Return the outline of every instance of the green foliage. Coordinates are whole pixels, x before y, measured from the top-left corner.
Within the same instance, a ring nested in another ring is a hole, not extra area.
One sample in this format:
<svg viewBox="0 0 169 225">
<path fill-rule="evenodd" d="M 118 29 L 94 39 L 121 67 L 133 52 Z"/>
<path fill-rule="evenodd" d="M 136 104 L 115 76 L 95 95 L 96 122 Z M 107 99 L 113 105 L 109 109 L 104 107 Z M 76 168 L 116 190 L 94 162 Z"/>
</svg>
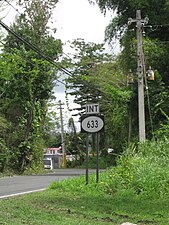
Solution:
<svg viewBox="0 0 169 225">
<path fill-rule="evenodd" d="M 143 40 L 143 48 L 144 52 L 145 60 L 148 65 L 151 65 L 152 68 L 156 68 L 155 69 L 160 71 L 163 66 L 165 66 L 165 58 L 166 58 L 168 53 L 164 43 L 157 39 L 151 39 L 148 37 L 144 37 Z M 161 60 L 162 59 L 164 60 Z"/>
<path fill-rule="evenodd" d="M 75 49 L 75 53 L 73 57 L 74 61 L 72 61 L 72 66 L 71 66 L 74 70 L 74 76 L 67 79 L 67 93 L 68 93 L 75 96 L 75 103 L 77 103 L 81 106 L 80 108 L 80 112 L 82 108 L 82 106 L 86 104 L 86 102 L 96 102 L 101 94 L 99 90 L 97 85 L 93 81 L 91 84 L 90 76 L 92 76 L 94 71 L 97 66 L 97 64 L 103 63 L 105 61 L 110 61 L 110 56 L 104 53 L 104 49 L 103 44 L 89 43 L 85 43 L 84 39 L 77 39 L 79 40 L 75 40 L 71 43 L 71 47 Z"/>
<path fill-rule="evenodd" d="M 133 190 L 133 192 L 144 197 L 153 198 L 164 198 L 169 195 L 169 190 L 168 186 L 169 178 L 169 169 L 168 164 L 169 160 L 168 153 L 168 149 L 169 141 L 159 141 L 157 142 L 147 142 L 138 146 L 138 149 L 134 147 L 126 150 L 120 157 L 117 163 L 117 167 L 113 168 L 110 170 L 107 178 L 108 182 L 106 182 L 104 186 L 108 193 L 112 194 L 120 189 L 129 190 Z"/>
<path fill-rule="evenodd" d="M 107 156 L 103 156 L 99 157 L 99 168 L 101 169 L 105 169 L 110 167 L 114 165 L 115 164 L 115 160 L 114 156 L 110 155 L 105 155 Z M 96 156 L 89 156 L 88 163 L 88 167 L 91 169 L 96 169 L 97 161 L 97 160 Z M 79 159 L 77 162 L 74 162 L 70 163 L 70 167 L 81 168 L 86 168 L 86 163 L 85 159 L 83 163 L 81 163 Z"/>
<path fill-rule="evenodd" d="M 10 126 L 8 122 L 4 116 L 2 115 L 0 115 L 0 172 L 4 172 L 4 171 L 6 164 L 6 163 L 8 159 L 8 149 L 7 145 L 5 141 L 5 137 L 6 137 Z"/>
<path fill-rule="evenodd" d="M 104 193 L 115 196 L 119 196 L 129 198 L 138 196 L 139 198 L 148 199 L 165 199 L 169 197 L 169 145 L 169 141 L 158 141 L 150 142 L 148 141 L 144 143 L 137 146 L 134 145 L 129 147 L 119 158 L 117 162 L 117 166 L 111 168 L 104 173 L 100 173 L 100 183 L 95 187 L 95 175 L 90 176 L 89 181 L 89 186 L 85 187 L 83 183 L 85 182 L 82 177 L 71 182 L 67 181 L 60 183 L 55 182 L 49 187 L 52 189 L 58 189 L 62 188 L 66 191 L 70 190 L 74 191 L 78 191 L 87 193 L 91 192 L 95 192 L 97 188 L 97 193 L 103 194 Z"/>
<path fill-rule="evenodd" d="M 154 130 L 158 130 L 160 125 L 165 119 L 161 112 L 161 109 L 167 112 L 168 108 L 168 89 L 166 80 L 163 69 L 164 68 L 165 60 L 167 57 L 167 52 L 164 44 L 157 40 L 153 40 L 147 37 L 143 38 L 143 44 L 145 60 L 145 68 L 147 72 L 150 64 L 154 71 L 155 77 L 154 81 L 146 81 L 145 98 L 146 125 L 146 131 L 148 140 L 153 136 L 152 131 L 152 126 L 150 120 L 150 113 L 152 117 L 153 125 Z M 137 56 L 136 49 L 136 39 L 132 37 L 132 32 L 128 32 L 122 37 L 122 42 L 125 47 L 119 56 L 118 61 L 121 66 L 124 73 L 128 74 L 129 70 L 133 72 L 134 84 L 128 86 L 128 90 L 133 92 L 131 96 L 130 102 L 128 105 L 129 109 L 130 107 L 131 125 L 132 129 L 131 134 L 132 138 L 135 138 L 138 133 L 138 126 L 137 128 L 138 120 L 138 104 L 137 97 L 138 99 L 137 80 L 137 74 L 136 67 L 137 69 L 136 54 Z M 162 57 L 164 60 L 160 61 Z"/>
<path fill-rule="evenodd" d="M 152 117 L 153 125 L 155 131 L 159 130 L 160 123 L 165 123 L 166 118 L 162 115 L 161 110 L 168 112 L 168 104 L 167 106 L 168 98 L 168 61 L 169 57 L 168 50 L 169 47 L 168 42 L 169 31 L 168 29 L 169 9 L 167 0 L 160 1 L 156 0 L 155 1 L 147 0 L 136 1 L 132 0 L 125 1 L 121 0 L 96 0 L 96 2 L 105 14 L 107 9 L 116 11 L 116 15 L 106 29 L 106 40 L 111 43 L 114 38 L 119 38 L 122 49 L 121 53 L 119 54 L 118 61 L 124 74 L 128 74 L 129 70 L 131 70 L 136 81 L 137 73 L 137 46 L 135 22 L 128 26 L 127 26 L 129 18 L 135 19 L 136 15 L 136 10 L 141 10 L 141 15 L 143 19 L 146 15 L 149 19 L 148 25 L 143 26 L 142 30 L 143 38 L 143 46 L 145 62 L 145 70 L 147 71 L 150 65 L 155 71 L 155 79 L 152 83 L 148 82 L 148 91 L 145 92 L 146 129 L 146 132 L 149 139 L 153 136 L 152 131 L 152 125 L 150 119 L 150 113 Z M 129 87 L 133 92 L 133 97 L 128 105 L 130 109 L 130 117 L 131 137 L 135 139 L 138 132 L 137 121 L 138 120 L 137 89 L 136 82 L 133 88 Z M 146 95 L 149 91 L 149 103 Z"/>
<path fill-rule="evenodd" d="M 106 28 L 105 33 L 105 40 L 109 42 L 110 44 L 112 41 L 112 37 L 118 38 L 123 29 L 118 27 L 120 18 L 119 15 L 117 18 L 117 16 L 113 18 L 111 22 L 110 22 Z"/>
<path fill-rule="evenodd" d="M 1 100 L 0 114 L 2 115 L 0 118 L 0 130 L 3 134 L 0 137 L 3 146 L 4 146 L 8 149 L 8 153 L 6 157 L 6 168 L 10 168 L 17 172 L 23 172 L 25 169 L 35 171 L 38 169 L 43 167 L 42 161 L 45 144 L 43 139 L 44 135 L 45 120 L 47 109 L 47 102 L 52 96 L 52 90 L 55 84 L 57 77 L 57 68 L 42 57 L 41 51 L 53 60 L 58 59 L 62 51 L 62 44 L 60 40 L 56 40 L 52 35 L 51 37 L 50 29 L 47 25 L 52 14 L 52 10 L 57 1 L 57 0 L 46 1 L 34 0 L 29 2 L 25 1 L 19 2 L 23 7 L 23 12 L 12 25 L 12 29 L 19 35 L 40 49 L 39 54 L 33 50 L 26 44 L 9 33 L 4 40 L 5 43 L 1 53 L 0 62 L 0 72 L 1 76 L 0 81 L 0 94 Z"/>
<path fill-rule="evenodd" d="M 105 133 L 102 137 L 102 144 L 101 151 L 104 148 L 112 147 L 118 152 L 121 150 L 122 146 L 126 142 L 128 138 L 127 131 L 128 122 L 127 118 L 128 114 L 128 105 L 132 96 L 132 92 L 126 88 L 126 77 L 123 72 L 122 68 L 118 60 L 116 62 L 112 60 L 112 56 L 105 53 L 104 49 L 102 44 L 89 43 L 85 43 L 84 40 L 78 40 L 73 41 L 72 45 L 75 50 L 74 59 L 76 63 L 72 62 L 72 67 L 74 70 L 75 75 L 68 78 L 67 81 L 67 93 L 69 93 L 75 97 L 74 102 L 79 104 L 78 111 L 83 112 L 85 103 L 94 103 L 96 102 L 100 104 L 100 109 L 101 113 L 105 115 Z M 71 90 L 74 88 L 74 91 Z"/>
<path fill-rule="evenodd" d="M 128 20 L 128 18 L 135 18 L 136 12 L 138 9 L 142 11 L 142 17 L 148 16 L 149 18 L 150 24 L 161 24 L 161 21 L 163 21 L 163 24 L 167 24 L 168 18 L 168 11 L 169 9 L 167 3 L 169 1 L 165 0 L 161 1 L 155 0 L 153 2 L 150 0 L 130 0 L 126 1 L 120 0 L 96 0 L 97 3 L 102 11 L 106 12 L 106 10 L 116 10 L 117 15 L 118 19 L 118 22 L 116 27 L 117 31 L 119 31 L 121 27 L 126 27 Z M 166 38 L 167 36 L 168 31 L 166 31 L 164 27 L 159 27 L 157 30 L 153 31 L 152 36 L 154 37 L 158 35 L 162 38 Z M 162 31 L 165 31 L 165 36 L 164 34 Z M 152 9 L 152 4 L 153 4 L 153 8 Z M 134 28 L 134 23 L 133 26 Z"/>
<path fill-rule="evenodd" d="M 106 134 L 108 138 L 108 146 L 113 148 L 117 154 L 122 151 L 122 147 L 124 146 L 127 141 L 128 137 L 128 123 L 129 107 L 129 103 L 132 96 L 132 93 L 128 90 L 124 89 L 126 88 L 117 89 L 111 86 L 107 85 L 106 89 L 108 89 L 106 91 L 108 95 L 108 100 L 106 105 L 106 102 L 103 106 L 103 110 L 105 111 L 105 126 Z"/>
<path fill-rule="evenodd" d="M 155 133 L 161 130 L 161 124 L 167 124 L 167 118 L 163 112 L 167 112 L 168 110 L 168 100 L 169 102 L 168 95 L 168 87 L 167 89 L 163 80 L 162 81 L 162 77 L 157 70 L 156 72 L 155 70 L 155 79 L 153 82 L 153 83 L 149 81 L 148 83 L 150 103 L 152 119 L 153 119 L 153 123 L 154 131 Z M 148 119 L 147 122 L 147 134 L 150 134 L 150 132 L 149 132 L 151 129 L 149 125 L 150 125 Z M 146 112 L 148 107 L 147 102 L 146 101 L 145 103 L 146 105 Z M 162 135 L 158 137 L 162 139 Z M 148 111 L 147 114 L 148 116 Z"/>
<path fill-rule="evenodd" d="M 166 121 L 165 123 L 161 123 L 159 129 L 154 132 L 155 137 L 160 140 L 168 140 L 169 138 L 169 118 L 163 110 L 161 108 L 161 113 L 165 116 L 166 120 Z"/>
<path fill-rule="evenodd" d="M 12 225 L 15 224 L 38 224 L 75 225 L 79 224 L 84 225 L 109 225 L 107 224 L 118 225 L 128 221 L 137 224 L 147 224 L 154 225 L 152 224 L 164 225 L 168 224 L 169 215 L 168 214 L 168 198 L 164 199 L 156 199 L 152 200 L 146 198 L 142 199 L 132 193 L 131 189 L 125 192 L 122 189 L 118 194 L 110 195 L 105 194 L 100 188 L 101 183 L 97 185 L 95 182 L 95 174 L 89 176 L 90 180 L 89 185 L 85 185 L 85 177 L 83 176 L 58 182 L 53 183 L 50 188 L 42 192 L 38 192 L 22 196 L 4 199 L 0 200 L 1 206 L 1 212 L 0 223 Z M 105 175 L 101 172 L 101 180 Z"/>
<path fill-rule="evenodd" d="M 152 224 L 164 225 L 168 224 L 168 199 L 157 199 L 153 200 L 147 199 L 141 199 L 136 196 L 129 190 L 127 195 L 121 192 L 121 195 L 106 195 L 100 192 L 98 185 L 95 184 L 95 179 L 91 180 L 93 187 L 91 184 L 87 185 L 84 184 L 84 177 L 79 178 L 66 180 L 68 181 L 57 182 L 53 188 L 42 192 L 38 192 L 14 198 L 9 198 L 5 200 L 1 200 L 1 213 L 0 222 L 4 224 L 5 223 L 10 225 L 15 224 L 38 224 L 75 225 L 79 224 L 84 225 L 109 225 L 107 224 L 118 225 L 128 221 L 137 224 L 147 224 L 154 225 Z"/>
<path fill-rule="evenodd" d="M 6 165 L 7 157 L 7 147 L 4 140 L 1 138 L 0 139 L 0 174 L 2 171 L 3 173 Z"/>
<path fill-rule="evenodd" d="M 57 147 L 61 146 L 61 134 L 59 132 L 60 130 L 59 119 L 56 113 L 57 112 L 51 111 L 50 113 L 48 110 L 44 120 L 43 131 L 43 138 L 45 142 L 45 147 Z M 49 107 L 51 107 L 50 103 L 48 106 Z"/>
</svg>

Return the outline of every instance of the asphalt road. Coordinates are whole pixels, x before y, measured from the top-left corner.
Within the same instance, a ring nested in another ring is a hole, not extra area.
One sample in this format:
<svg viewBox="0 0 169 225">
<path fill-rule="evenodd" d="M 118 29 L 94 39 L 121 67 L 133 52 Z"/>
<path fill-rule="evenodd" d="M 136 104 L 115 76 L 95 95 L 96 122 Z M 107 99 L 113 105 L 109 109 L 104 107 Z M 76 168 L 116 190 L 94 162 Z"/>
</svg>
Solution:
<svg viewBox="0 0 169 225">
<path fill-rule="evenodd" d="M 18 195 L 29 193 L 37 191 L 42 191 L 46 188 L 54 181 L 58 181 L 81 175 L 85 175 L 85 169 L 58 169 L 53 172 L 53 173 L 41 175 L 22 176 L 18 176 L 6 177 L 0 178 L 0 199 Z M 94 170 L 90 170 L 89 172 L 94 172 Z"/>
</svg>

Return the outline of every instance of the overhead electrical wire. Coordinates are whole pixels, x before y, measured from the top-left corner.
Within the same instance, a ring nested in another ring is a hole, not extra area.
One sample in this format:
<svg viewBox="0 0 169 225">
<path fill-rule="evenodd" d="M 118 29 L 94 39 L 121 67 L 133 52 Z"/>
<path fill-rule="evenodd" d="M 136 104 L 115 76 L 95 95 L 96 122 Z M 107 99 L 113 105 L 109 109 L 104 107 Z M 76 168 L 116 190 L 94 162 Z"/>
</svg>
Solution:
<svg viewBox="0 0 169 225">
<path fill-rule="evenodd" d="M 4 5 L 3 5 L 5 1 L 5 0 L 4 1 L 0 3 L 0 7 L 4 7 Z M 6 10 L 8 6 L 6 6 L 5 8 Z M 7 14 L 8 14 L 8 13 L 7 12 Z"/>
<path fill-rule="evenodd" d="M 27 39 L 21 37 L 14 31 L 5 24 L 4 24 L 1 19 L 1 24 L 7 31 L 12 33 L 12 31 L 14 36 L 15 36 L 30 47 L 33 48 L 34 51 L 39 51 L 36 53 L 39 53 L 44 59 L 44 56 L 47 61 L 52 60 L 50 61 L 53 65 L 53 62 L 56 66 L 56 62 L 52 61 L 54 60 L 48 56 L 34 45 L 35 44 L 32 44 L 26 40 Z M 61 66 L 57 65 L 57 67 L 61 70 L 65 70 L 62 72 L 64 72 L 69 75 L 70 74 L 72 73 L 65 68 Z M 15 11 L 21 15 L 22 15 L 19 11 L 19 10 L 14 7 L 9 1 L 5 0 L 4 0 L 7 4 L 11 6 Z M 29 22 L 28 19 L 27 22 Z M 64 53 L 63 53 L 63 54 L 67 55 Z M 70 56 L 69 58 L 71 59 Z"/>
<path fill-rule="evenodd" d="M 70 76 L 73 76 L 74 78 L 74 74 L 73 74 L 68 70 L 61 66 L 60 66 L 54 62 L 54 60 L 48 56 L 34 45 L 29 42 L 25 39 L 19 36 L 16 32 L 11 29 L 1 21 L 0 20 L 0 24 L 9 32 L 21 41 L 23 42 L 29 47 L 37 53 L 44 58 L 49 62 L 55 66 L 63 72 Z M 150 122 L 152 130 L 153 133 L 153 125 L 151 113 L 150 102 L 149 96 L 147 82 L 145 78 L 146 88 L 147 86 L 146 90 L 148 103 L 148 107 L 150 118 Z M 21 14 L 18 9 L 17 9 L 7 0 L 3 0 L 9 5 L 18 13 L 21 15 Z M 157 27 L 168 26 L 169 26 L 169 24 L 165 24 L 163 25 L 152 25 L 146 26 L 144 27 L 148 27 L 152 29 L 152 27 L 155 27 L 157 30 Z M 66 84 L 58 79 L 55 79 L 59 82 L 66 86 Z M 62 53 L 68 57 L 72 60 L 68 55 L 63 52 Z M 84 94 L 84 93 L 80 91 L 80 93 Z M 144 63 L 144 68 L 145 66 L 145 61 Z M 117 44 L 116 45 L 114 48 L 116 48 Z M 100 91 L 99 88 L 98 90 Z"/>
<path fill-rule="evenodd" d="M 33 44 L 28 41 L 24 38 L 19 35 L 13 30 L 9 27 L 1 20 L 0 21 L 0 25 L 6 30 L 14 36 L 23 43 L 27 45 L 27 46 L 38 54 L 43 58 L 52 64 L 60 70 L 69 76 L 73 77 L 74 78 L 76 74 L 75 74 L 63 67 L 57 64 L 52 58 L 47 55 Z M 13 8 L 19 13 L 21 14 L 9 1 L 5 0 L 3 1 L 5 1 Z M 87 96 L 89 95 L 79 90 L 78 91 L 79 93 L 83 95 Z M 96 92 L 97 90 L 101 93 L 104 94 L 104 91 L 103 91 L 98 88 L 96 88 Z M 63 82 L 57 79 L 56 80 L 61 83 L 65 86 L 67 85 Z M 68 54 L 63 53 L 66 55 Z M 69 58 L 72 60 L 70 57 Z M 78 78 L 77 76 L 76 79 Z M 73 89 L 75 88 L 74 86 Z"/>
<path fill-rule="evenodd" d="M 34 66 L 34 65 L 31 61 L 30 59 L 26 58 L 25 59 L 22 55 L 21 58 L 25 60 L 30 63 L 30 64 Z M 54 79 L 65 86 L 67 84 L 57 78 Z M 0 42 L 3 46 L 5 44 L 0 40 Z M 44 71 L 39 67 L 38 69 L 42 72 Z"/>
<path fill-rule="evenodd" d="M 13 8 L 18 14 L 22 15 L 22 13 L 11 4 L 8 0 L 4 0 L 7 4 Z M 62 55 L 63 54 L 73 61 L 75 62 L 76 65 L 76 63 L 69 55 L 62 51 Z M 26 21 L 31 25 L 29 20 L 25 18 Z M 39 36 L 41 35 L 35 34 Z"/>
<path fill-rule="evenodd" d="M 12 7 L 15 11 L 21 15 L 23 14 L 11 4 L 8 0 L 4 0 L 8 5 Z M 69 55 L 62 51 L 62 55 L 63 54 L 69 58 L 69 59 L 75 63 L 75 64 L 73 65 L 78 66 L 76 61 L 69 56 Z M 117 47 L 118 43 L 116 43 L 116 45 L 112 50 L 113 52 L 116 47 Z M 26 21 L 31 25 L 30 21 L 29 20 L 25 18 Z M 73 76 L 77 74 L 72 74 Z M 36 34 L 37 35 L 40 37 L 40 35 Z"/>
<path fill-rule="evenodd" d="M 9 27 L 3 22 L 2 21 L 1 19 L 0 21 L 0 25 L 4 28 L 10 33 L 18 39 L 25 44 L 31 49 L 35 51 L 37 53 L 43 58 L 52 64 L 60 70 L 69 76 L 74 77 L 75 73 L 74 75 L 73 73 L 62 66 L 57 64 L 54 60 L 55 59 L 53 59 L 47 55 L 33 44 L 28 41 L 24 38 L 19 35 L 13 30 Z"/>
<path fill-rule="evenodd" d="M 24 38 L 19 35 L 13 30 L 6 25 L 6 24 L 1 21 L 3 20 L 0 20 L 0 25 L 4 28 L 10 33 L 14 36 L 19 40 L 28 46 L 29 48 L 33 50 L 37 53 L 43 58 L 52 64 L 60 70 L 68 75 L 74 76 L 73 75 L 70 71 L 59 65 L 50 57 L 48 56 L 42 51 L 33 44 L 32 44 Z"/>
<path fill-rule="evenodd" d="M 4 23 L 0 19 L 0 25 L 4 28 L 10 33 L 23 43 L 25 44 L 31 49 L 37 53 L 43 58 L 49 62 L 63 72 L 69 76 L 74 77 L 75 74 L 74 74 L 68 70 L 61 66 L 56 63 L 52 58 L 48 56 L 42 51 L 33 44 L 28 41 L 24 38 L 19 35 L 13 30 L 10 28 Z M 150 102 L 148 90 L 148 87 L 146 90 L 147 94 L 148 103 L 148 107 L 150 118 L 150 122 L 152 131 L 153 133 L 153 125 L 151 113 Z M 9 1 L 5 0 L 17 13 L 21 14 Z M 58 79 L 56 78 L 57 81 L 65 86 L 66 86 L 66 84 Z M 86 94 L 79 90 L 79 93 L 86 95 Z M 61 52 L 70 58 L 72 60 L 68 55 L 63 52 Z M 103 93 L 105 93 L 104 92 L 98 89 L 97 90 L 99 91 Z M 34 64 L 30 61 L 29 59 L 29 63 Z M 163 25 L 159 25 L 157 26 L 161 26 Z M 146 82 L 146 86 L 147 88 L 147 84 Z M 117 45 L 116 43 L 116 45 L 115 48 Z M 109 103 L 108 101 L 107 103 Z M 152 26 L 151 27 L 152 29 Z M 145 63 L 144 64 L 145 66 Z"/>
<path fill-rule="evenodd" d="M 145 89 L 147 97 L 147 99 L 148 109 L 150 122 L 151 132 L 153 136 L 154 139 L 154 129 L 152 115 L 150 101 L 149 91 L 147 79 L 146 74 L 146 65 L 144 55 L 142 51 L 143 66 L 143 72 L 145 84 Z"/>
<path fill-rule="evenodd" d="M 69 71 L 63 67 L 58 65 L 54 60 L 53 62 L 53 59 L 48 56 L 34 45 L 29 42 L 23 38 L 10 28 L 4 23 L 3 23 L 1 19 L 0 21 L 0 25 L 4 28 L 10 33 L 23 43 L 25 44 L 31 49 L 37 53 L 43 58 L 47 61 L 49 62 L 63 72 L 69 76 L 74 77 L 74 74 Z M 89 95 L 79 90 L 78 91 L 79 93 L 83 95 L 87 96 Z M 97 88 L 98 91 L 104 93 L 104 92 Z M 67 85 L 65 84 L 64 84 L 65 86 Z M 77 76 L 76 78 L 78 78 Z M 60 80 L 59 82 L 61 82 Z"/>
<path fill-rule="evenodd" d="M 21 14 L 18 9 L 15 8 L 8 0 L 4 0 L 7 4 L 11 6 L 15 11 L 21 15 Z"/>
<path fill-rule="evenodd" d="M 153 28 L 164 27 L 169 27 L 169 24 L 156 24 L 152 25 L 144 25 L 144 27 L 148 28 L 152 28 L 155 27 Z"/>
</svg>

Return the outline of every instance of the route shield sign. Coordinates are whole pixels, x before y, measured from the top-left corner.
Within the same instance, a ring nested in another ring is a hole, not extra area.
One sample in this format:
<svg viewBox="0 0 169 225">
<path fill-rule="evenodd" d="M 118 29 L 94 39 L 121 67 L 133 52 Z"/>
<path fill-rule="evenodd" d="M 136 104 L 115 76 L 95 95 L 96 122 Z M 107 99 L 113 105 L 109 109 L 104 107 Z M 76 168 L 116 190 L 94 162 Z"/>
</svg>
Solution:
<svg viewBox="0 0 169 225">
<path fill-rule="evenodd" d="M 104 128 L 104 117 L 102 116 L 92 116 L 94 115 L 86 116 L 87 115 L 81 117 L 81 132 L 92 133 L 96 133 L 100 131 Z"/>
</svg>

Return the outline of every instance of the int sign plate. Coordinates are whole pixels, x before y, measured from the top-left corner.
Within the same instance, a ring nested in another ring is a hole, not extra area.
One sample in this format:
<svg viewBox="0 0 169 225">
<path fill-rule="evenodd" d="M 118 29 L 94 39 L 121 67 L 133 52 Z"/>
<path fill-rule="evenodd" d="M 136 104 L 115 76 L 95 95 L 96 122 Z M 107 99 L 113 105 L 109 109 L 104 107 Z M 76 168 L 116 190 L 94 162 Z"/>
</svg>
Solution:
<svg viewBox="0 0 169 225">
<path fill-rule="evenodd" d="M 81 131 L 83 132 L 92 133 L 96 133 L 100 131 L 104 128 L 104 117 L 102 116 L 94 116 L 90 115 L 92 116 L 82 116 L 81 119 Z"/>
<path fill-rule="evenodd" d="M 99 114 L 99 104 L 86 104 L 86 114 Z"/>
</svg>

